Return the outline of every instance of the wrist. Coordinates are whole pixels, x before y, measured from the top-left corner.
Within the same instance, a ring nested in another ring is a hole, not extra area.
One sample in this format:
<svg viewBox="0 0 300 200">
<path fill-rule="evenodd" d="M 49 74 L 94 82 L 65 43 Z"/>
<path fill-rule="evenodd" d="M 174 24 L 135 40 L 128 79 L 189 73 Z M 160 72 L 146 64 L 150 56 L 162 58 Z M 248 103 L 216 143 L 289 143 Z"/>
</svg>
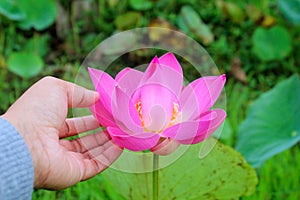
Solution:
<svg viewBox="0 0 300 200">
<path fill-rule="evenodd" d="M 0 140 L 0 150 L 1 164 L 0 168 L 1 170 L 0 175 L 2 183 L 1 187 L 1 191 L 3 192 L 0 196 L 6 197 L 10 199 L 17 199 L 22 198 L 29 199 L 31 195 L 32 190 L 34 181 L 34 169 L 32 159 L 27 146 L 24 140 L 13 125 L 2 115 L 0 118 L 1 129 Z M 22 196 L 14 196 L 13 191 L 19 189 L 22 188 Z M 5 176 L 2 175 L 5 174 Z M 23 196 L 26 195 L 26 197 Z"/>
<path fill-rule="evenodd" d="M 30 128 L 31 124 L 30 123 L 26 123 L 26 120 L 23 120 L 17 118 L 19 117 L 12 114 L 8 111 L 0 117 L 7 121 L 8 122 L 16 129 L 18 133 L 22 138 L 28 149 L 31 157 L 34 170 L 34 186 L 35 188 L 39 186 L 41 181 L 38 180 L 39 174 L 40 173 L 37 169 L 39 168 L 37 166 L 38 162 L 38 154 L 40 154 L 43 152 L 36 152 L 35 149 L 42 149 L 36 145 L 41 145 L 38 141 L 36 137 L 35 129 L 34 128 Z"/>
</svg>

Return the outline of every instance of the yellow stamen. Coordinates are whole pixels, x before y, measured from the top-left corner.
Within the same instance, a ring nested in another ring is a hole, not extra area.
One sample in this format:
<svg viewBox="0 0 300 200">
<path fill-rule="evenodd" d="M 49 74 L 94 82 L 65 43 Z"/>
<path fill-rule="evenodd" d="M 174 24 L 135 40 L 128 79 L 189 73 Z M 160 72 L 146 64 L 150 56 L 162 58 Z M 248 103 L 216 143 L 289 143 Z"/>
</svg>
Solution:
<svg viewBox="0 0 300 200">
<path fill-rule="evenodd" d="M 169 127 L 175 124 L 176 124 L 177 121 L 178 123 L 178 119 L 177 119 L 179 115 L 179 105 L 177 103 L 173 102 L 172 116 L 170 122 L 168 126 Z"/>
<path fill-rule="evenodd" d="M 140 99 L 135 105 L 136 108 L 141 122 L 142 127 L 144 128 L 144 123 L 142 115 L 142 107 Z"/>
<path fill-rule="evenodd" d="M 170 127 L 176 124 L 180 121 L 179 116 L 180 118 L 179 105 L 180 104 L 173 102 L 172 115 L 170 121 L 170 122 L 166 128 Z M 145 126 L 142 114 L 142 105 L 140 99 L 135 105 L 135 107 L 139 116 L 141 123 L 142 126 L 145 132 L 155 132 L 159 133 L 163 131 L 163 130 L 156 131 L 150 130 L 148 130 Z"/>
</svg>

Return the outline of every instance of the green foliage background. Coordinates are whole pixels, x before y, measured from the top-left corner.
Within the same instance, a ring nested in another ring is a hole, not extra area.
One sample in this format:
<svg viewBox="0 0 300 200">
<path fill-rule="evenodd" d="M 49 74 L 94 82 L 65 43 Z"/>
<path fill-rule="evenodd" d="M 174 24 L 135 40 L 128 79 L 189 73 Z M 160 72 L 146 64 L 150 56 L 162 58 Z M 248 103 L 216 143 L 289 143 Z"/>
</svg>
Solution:
<svg viewBox="0 0 300 200">
<path fill-rule="evenodd" d="M 18 1 L 2 0 L 0 4 L 0 114 L 4 113 L 7 108 L 33 83 L 46 75 L 52 75 L 69 81 L 73 81 L 83 59 L 94 47 L 106 38 L 117 32 L 137 27 L 157 26 L 170 28 L 184 32 L 201 43 L 212 57 L 221 72 L 227 74 L 228 80 L 226 86 L 228 118 L 226 122 L 226 130 L 223 134 L 222 141 L 234 147 L 237 142 L 237 133 L 240 125 L 247 116 L 249 105 L 262 94 L 292 75 L 300 73 L 300 44 L 299 9 L 297 0 L 249 0 L 245 1 L 231 0 L 95 0 L 46 0 L 42 1 L 36 0 L 30 8 L 27 0 Z M 300 152 L 299 143 L 268 160 L 257 169 L 260 182 L 255 193 L 246 199 L 300 199 Z M 106 184 L 103 176 L 99 176 L 63 191 L 45 191 L 41 190 L 34 192 L 33 199 L 119 199 L 118 195 L 114 192 L 114 188 Z M 143 51 L 135 51 L 121 58 L 116 62 L 122 66 L 133 66 L 151 59 L 153 52 Z M 187 79 L 192 80 L 199 78 L 189 68 L 188 63 L 183 63 Z M 28 57 L 27 65 L 23 65 L 16 55 L 21 55 Z M 49 8 L 46 13 L 42 12 L 44 8 Z"/>
</svg>

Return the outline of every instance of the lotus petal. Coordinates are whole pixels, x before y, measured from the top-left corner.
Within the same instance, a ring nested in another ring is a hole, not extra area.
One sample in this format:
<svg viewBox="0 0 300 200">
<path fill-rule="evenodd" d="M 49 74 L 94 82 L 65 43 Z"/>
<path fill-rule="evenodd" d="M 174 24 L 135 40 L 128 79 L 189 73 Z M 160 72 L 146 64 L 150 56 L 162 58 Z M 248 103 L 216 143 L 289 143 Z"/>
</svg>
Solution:
<svg viewBox="0 0 300 200">
<path fill-rule="evenodd" d="M 115 88 L 115 92 L 113 96 L 112 112 L 115 119 L 119 127 L 125 131 L 136 132 L 141 132 L 142 130 L 142 126 L 141 121 L 135 106 L 129 96 L 123 92 L 121 88 L 117 86 Z"/>
<path fill-rule="evenodd" d="M 142 78 L 143 78 L 144 73 L 140 71 L 130 68 L 126 68 L 117 74 L 116 79 L 115 79 L 119 87 L 129 96 L 131 96 L 134 91 L 136 90 L 140 83 Z"/>
<path fill-rule="evenodd" d="M 102 126 L 106 127 L 111 126 L 115 127 L 116 125 L 116 124 L 113 117 L 111 113 L 107 111 L 100 98 L 94 105 L 93 105 L 89 107 L 90 110 L 96 119 L 97 119 L 101 126 Z"/>
<path fill-rule="evenodd" d="M 140 151 L 147 150 L 151 148 L 156 145 L 159 139 L 160 138 L 158 134 L 152 133 L 141 133 L 133 135 L 130 135 L 120 129 L 112 127 L 108 127 L 107 130 L 115 143 L 121 147 L 134 151 Z"/>
<path fill-rule="evenodd" d="M 112 108 L 111 107 L 112 101 L 112 97 L 116 83 L 114 79 L 111 76 L 104 72 L 103 71 L 91 68 L 88 68 L 89 73 L 93 83 L 96 90 L 100 95 L 100 98 L 103 103 L 103 104 L 108 111 L 111 112 Z"/>
<path fill-rule="evenodd" d="M 199 119 L 201 120 L 195 121 L 191 121 L 183 122 L 179 124 L 177 124 L 165 130 L 161 135 L 167 138 L 170 138 L 177 141 L 182 144 L 192 144 L 197 143 L 207 138 L 208 137 L 222 124 L 226 117 L 226 114 L 224 110 L 220 109 L 214 109 L 216 110 L 208 111 L 205 115 L 205 120 Z"/>
<path fill-rule="evenodd" d="M 180 101 L 182 106 L 183 121 L 190 120 L 195 120 L 199 115 L 201 113 L 208 111 L 212 107 L 219 96 L 221 92 L 226 81 L 226 75 L 222 75 L 220 76 L 209 76 L 198 79 L 193 82 L 183 89 L 182 93 L 180 97 Z"/>
<path fill-rule="evenodd" d="M 160 58 L 155 57 L 151 62 L 148 67 L 140 84 L 140 88 L 142 85 L 149 84 L 159 84 L 166 88 L 167 88 L 175 94 L 173 95 L 179 96 L 181 92 L 183 83 L 183 79 L 182 70 L 178 70 L 178 66 L 176 67 L 170 66 L 170 64 L 176 62 L 172 59 L 176 59 L 174 55 L 172 54 L 166 54 Z M 165 63 L 160 63 L 160 59 Z M 180 66 L 178 62 L 177 60 L 177 62 L 180 68 Z"/>
</svg>

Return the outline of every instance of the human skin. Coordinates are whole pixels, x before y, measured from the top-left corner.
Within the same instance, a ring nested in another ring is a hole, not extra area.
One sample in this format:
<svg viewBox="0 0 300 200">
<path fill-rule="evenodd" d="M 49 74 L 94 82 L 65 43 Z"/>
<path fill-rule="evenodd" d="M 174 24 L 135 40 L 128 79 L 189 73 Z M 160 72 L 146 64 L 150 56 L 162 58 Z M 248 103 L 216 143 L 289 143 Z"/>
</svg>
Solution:
<svg viewBox="0 0 300 200">
<path fill-rule="evenodd" d="M 34 188 L 40 188 L 57 190 L 69 187 L 81 181 L 91 178 L 104 170 L 119 157 L 123 150 L 114 144 L 106 133 L 102 131 L 73 140 L 64 139 L 81 133 L 99 128 L 99 125 L 93 116 L 88 116 L 76 118 L 67 118 L 68 108 L 82 108 L 90 106 L 96 102 L 99 98 L 99 94 L 76 85 L 53 77 L 45 77 L 36 83 L 25 92 L 7 111 L 2 117 L 14 125 L 27 144 L 29 150 L 33 161 L 34 171 Z"/>
</svg>

